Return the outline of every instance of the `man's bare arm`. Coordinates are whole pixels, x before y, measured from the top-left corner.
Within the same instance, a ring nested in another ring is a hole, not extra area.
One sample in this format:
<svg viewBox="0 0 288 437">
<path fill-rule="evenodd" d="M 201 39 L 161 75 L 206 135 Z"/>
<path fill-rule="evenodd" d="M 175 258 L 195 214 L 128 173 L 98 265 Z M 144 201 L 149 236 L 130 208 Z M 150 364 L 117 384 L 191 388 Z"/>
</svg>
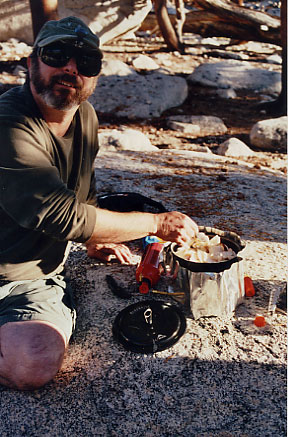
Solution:
<svg viewBox="0 0 288 437">
<path fill-rule="evenodd" d="M 119 243 L 138 239 L 150 235 L 155 235 L 164 240 L 175 242 L 181 245 L 186 244 L 193 238 L 198 231 L 198 227 L 196 223 L 187 216 L 179 212 L 175 211 L 157 214 L 138 212 L 120 213 L 97 208 L 97 215 L 95 228 L 93 234 L 86 243 L 88 248 L 91 244 L 104 243 Z"/>
</svg>

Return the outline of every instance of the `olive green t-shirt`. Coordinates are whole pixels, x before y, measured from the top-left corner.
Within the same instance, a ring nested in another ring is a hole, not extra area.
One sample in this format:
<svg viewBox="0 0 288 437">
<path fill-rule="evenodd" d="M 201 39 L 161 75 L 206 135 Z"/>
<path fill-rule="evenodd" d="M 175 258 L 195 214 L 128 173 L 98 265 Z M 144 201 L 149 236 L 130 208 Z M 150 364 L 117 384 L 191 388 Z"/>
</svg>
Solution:
<svg viewBox="0 0 288 437">
<path fill-rule="evenodd" d="M 46 277 L 62 271 L 67 254 L 69 241 L 86 242 L 92 234 L 96 221 L 96 210 L 92 200 L 95 195 L 95 185 L 93 165 L 98 149 L 98 121 L 94 108 L 87 102 L 81 103 L 67 132 L 64 137 L 58 137 L 53 134 L 42 117 L 29 89 L 29 85 L 16 87 L 0 96 L 0 279 L 21 280 Z"/>
</svg>

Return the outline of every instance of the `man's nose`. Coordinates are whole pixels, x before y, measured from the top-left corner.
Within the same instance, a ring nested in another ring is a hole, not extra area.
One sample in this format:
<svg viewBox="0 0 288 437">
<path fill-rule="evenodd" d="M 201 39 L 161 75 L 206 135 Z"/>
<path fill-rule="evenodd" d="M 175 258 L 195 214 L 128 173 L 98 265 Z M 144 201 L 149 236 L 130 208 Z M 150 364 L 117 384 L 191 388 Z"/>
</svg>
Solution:
<svg viewBox="0 0 288 437">
<path fill-rule="evenodd" d="M 76 61 L 74 58 L 70 58 L 67 64 L 65 65 L 64 69 L 65 71 L 70 73 L 71 74 L 77 75 L 78 73 L 78 71 Z"/>
</svg>

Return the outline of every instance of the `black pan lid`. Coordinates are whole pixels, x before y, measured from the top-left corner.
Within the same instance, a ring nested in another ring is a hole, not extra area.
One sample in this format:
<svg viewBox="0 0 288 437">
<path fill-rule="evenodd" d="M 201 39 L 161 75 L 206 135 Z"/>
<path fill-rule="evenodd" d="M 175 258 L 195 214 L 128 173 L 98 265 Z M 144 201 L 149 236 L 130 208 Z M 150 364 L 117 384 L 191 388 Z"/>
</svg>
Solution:
<svg viewBox="0 0 288 437">
<path fill-rule="evenodd" d="M 166 212 L 167 210 L 161 203 L 139 193 L 135 192 L 116 192 L 112 193 L 105 193 L 97 197 L 97 202 L 99 207 L 110 210 L 122 212 L 136 211 L 153 212 Z"/>
<path fill-rule="evenodd" d="M 186 319 L 182 311 L 176 306 L 168 302 L 157 300 L 145 300 L 131 305 L 127 307 L 118 314 L 113 323 L 112 331 L 115 339 L 121 343 L 127 350 L 140 353 L 153 353 L 167 349 L 176 343 L 184 333 L 186 328 Z"/>
</svg>

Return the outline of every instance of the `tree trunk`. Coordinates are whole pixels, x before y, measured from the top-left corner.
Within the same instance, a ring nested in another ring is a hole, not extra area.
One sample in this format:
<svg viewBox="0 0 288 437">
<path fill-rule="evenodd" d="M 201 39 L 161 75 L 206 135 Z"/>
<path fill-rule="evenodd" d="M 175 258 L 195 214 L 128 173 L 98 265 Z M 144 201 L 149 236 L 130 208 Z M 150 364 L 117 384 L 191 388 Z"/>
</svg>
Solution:
<svg viewBox="0 0 288 437">
<path fill-rule="evenodd" d="M 181 52 L 182 51 L 182 47 L 174 28 L 170 20 L 167 9 L 166 4 L 166 0 L 153 0 L 156 18 L 164 40 L 169 50 L 173 51 L 177 50 Z"/>
<path fill-rule="evenodd" d="M 38 34 L 39 31 L 46 21 L 53 20 L 58 20 L 58 0 L 29 0 L 31 12 L 34 40 Z"/>
<path fill-rule="evenodd" d="M 282 86 L 281 91 L 278 97 L 275 101 L 269 102 L 264 103 L 259 105 L 259 109 L 264 109 L 268 115 L 277 116 L 282 116 L 287 115 L 287 2 L 283 1 L 281 4 L 281 34 L 282 56 L 282 71 L 281 80 Z"/>
<path fill-rule="evenodd" d="M 223 36 L 235 37 L 235 34 L 230 36 L 229 33 L 232 33 L 234 28 L 238 32 L 241 39 L 250 40 L 254 40 L 273 43 L 281 45 L 280 30 L 280 20 L 263 12 L 257 11 L 253 11 L 244 7 L 240 7 L 228 0 L 195 0 L 195 6 L 210 12 L 215 15 L 215 19 L 221 25 L 224 33 L 227 25 L 230 29 L 227 33 L 222 35 Z"/>
<path fill-rule="evenodd" d="M 227 37 L 235 39 L 248 41 L 248 40 L 264 42 L 281 45 L 280 28 L 280 20 L 265 13 L 257 11 L 253 11 L 237 5 L 227 0 L 195 0 L 195 5 L 206 10 L 198 10 L 192 11 L 186 14 L 186 20 L 183 27 L 184 33 L 194 33 L 199 34 L 204 37 L 214 36 Z M 144 30 L 153 29 L 157 23 L 156 18 L 153 14 L 149 14 L 142 24 L 141 29 Z M 171 17 L 172 26 L 175 25 L 175 18 Z"/>
<path fill-rule="evenodd" d="M 279 102 L 282 107 L 283 111 L 283 115 L 287 115 L 287 2 L 284 0 L 281 6 L 281 30 L 282 52 L 282 88 L 281 93 L 279 97 Z"/>
</svg>

